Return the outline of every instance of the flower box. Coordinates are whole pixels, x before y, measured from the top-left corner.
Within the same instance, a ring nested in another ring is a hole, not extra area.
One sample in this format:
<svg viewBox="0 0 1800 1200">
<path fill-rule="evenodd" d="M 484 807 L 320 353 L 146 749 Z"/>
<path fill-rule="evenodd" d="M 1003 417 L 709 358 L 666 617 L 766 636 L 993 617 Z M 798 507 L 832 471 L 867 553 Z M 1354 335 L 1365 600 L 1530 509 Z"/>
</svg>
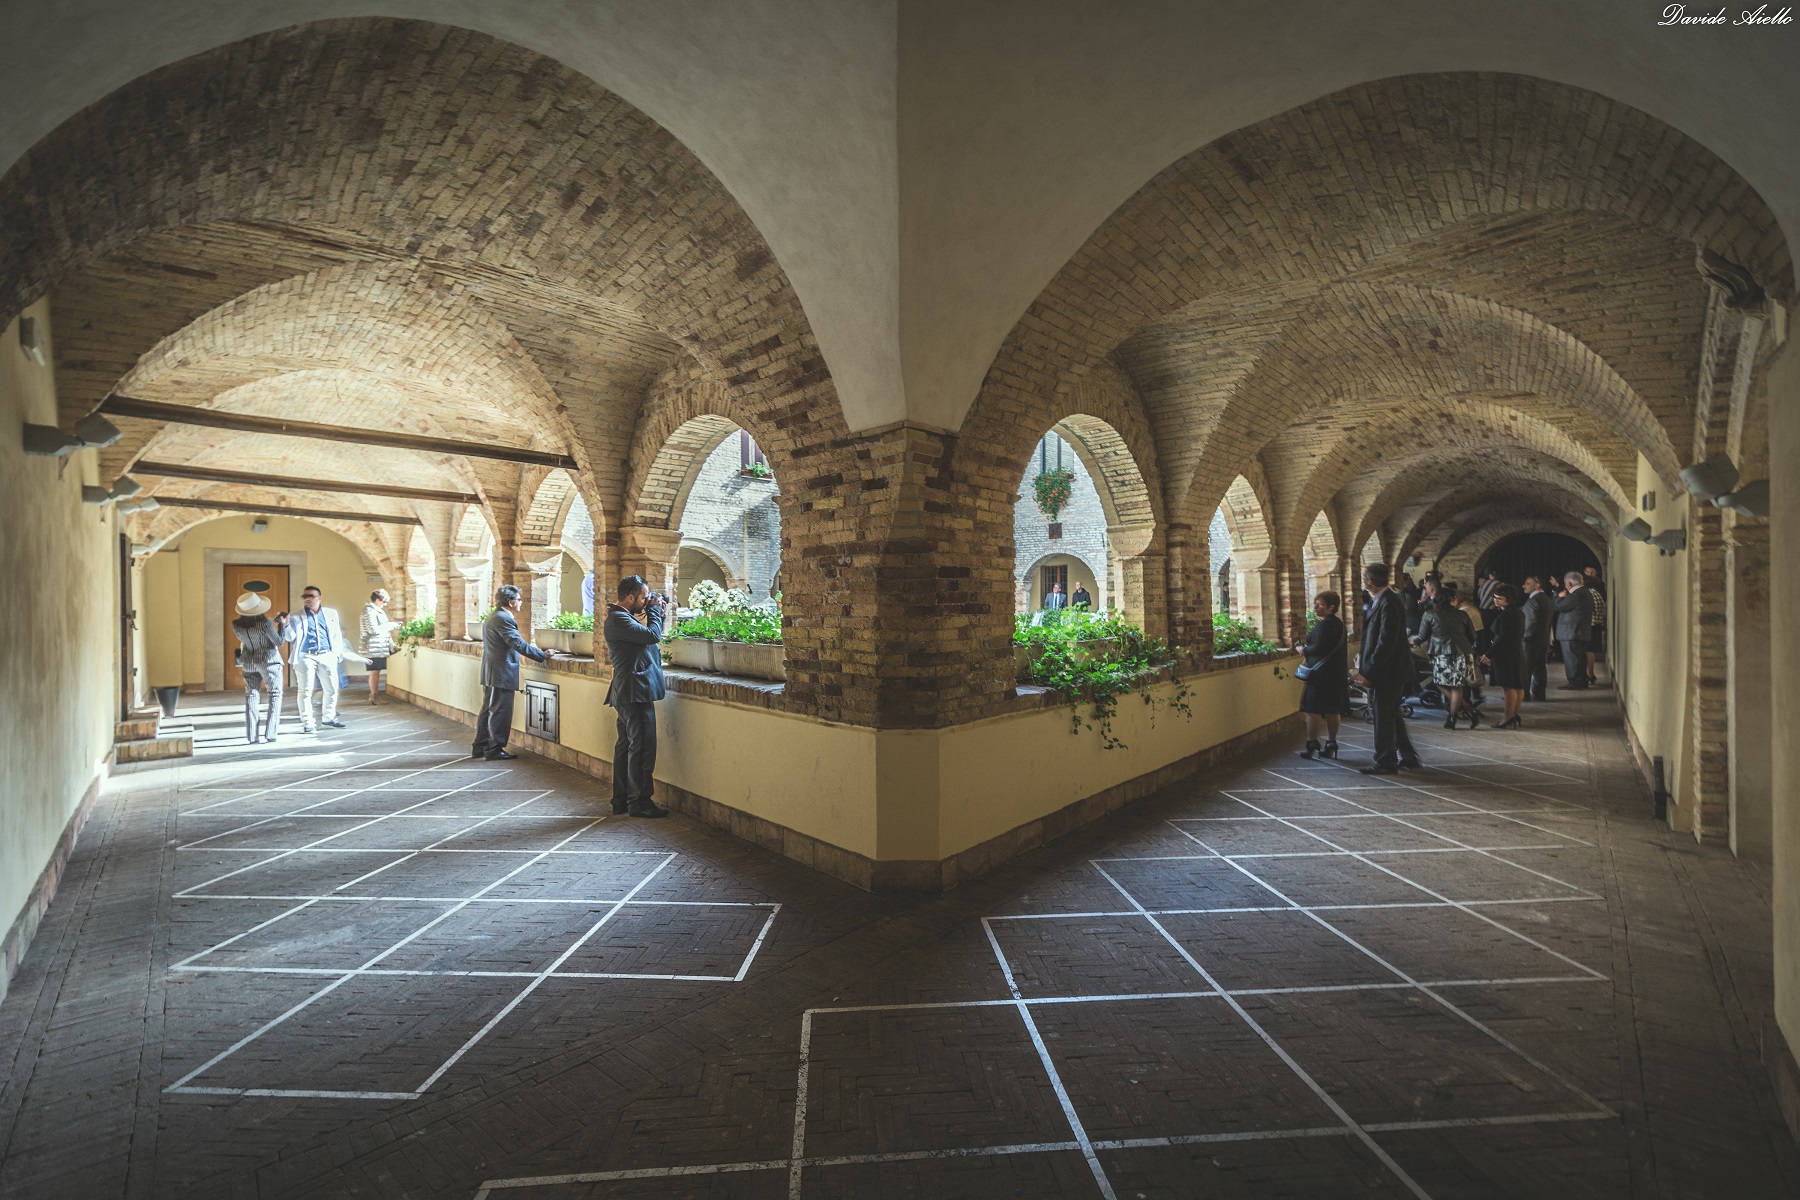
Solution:
<svg viewBox="0 0 1800 1200">
<path fill-rule="evenodd" d="M 590 658 L 594 657 L 594 635 L 592 631 L 581 631 L 543 628 L 534 631 L 535 643 L 542 649 L 554 649 L 560 653 Z"/>
<path fill-rule="evenodd" d="M 712 671 L 716 669 L 714 649 L 716 644 L 706 639 L 679 637 L 664 642 L 670 664 L 686 670 Z"/>
<path fill-rule="evenodd" d="M 778 643 L 763 644 L 717 641 L 712 643 L 714 660 L 714 670 L 733 676 L 782 681 L 786 679 L 784 646 Z"/>
</svg>

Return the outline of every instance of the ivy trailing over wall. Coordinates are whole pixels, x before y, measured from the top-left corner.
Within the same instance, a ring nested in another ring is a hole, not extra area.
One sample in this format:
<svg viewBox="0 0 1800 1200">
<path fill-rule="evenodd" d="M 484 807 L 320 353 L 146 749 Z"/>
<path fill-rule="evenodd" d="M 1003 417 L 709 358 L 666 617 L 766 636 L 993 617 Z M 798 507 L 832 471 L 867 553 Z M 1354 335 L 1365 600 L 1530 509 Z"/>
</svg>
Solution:
<svg viewBox="0 0 1800 1200">
<path fill-rule="evenodd" d="M 1268 652 L 1282 649 L 1276 644 L 1263 638 L 1259 630 L 1249 621 L 1226 612 L 1217 612 L 1213 618 L 1213 651 L 1215 655 Z"/>
<path fill-rule="evenodd" d="M 1036 505 L 1049 521 L 1054 521 L 1071 500 L 1074 475 L 1070 469 L 1060 467 L 1040 472 L 1034 479 L 1033 486 Z"/>
<path fill-rule="evenodd" d="M 1013 643 L 1032 649 L 1031 682 L 1061 692 L 1071 708 L 1071 734 L 1090 728 L 1098 729 L 1103 749 L 1125 748 L 1112 729 L 1120 696 L 1136 693 L 1151 710 L 1152 725 L 1155 713 L 1165 706 L 1191 719 L 1190 688 L 1173 674 L 1177 660 L 1164 641 L 1149 636 L 1139 627 L 1114 614 L 1090 612 L 1085 606 L 1016 616 Z M 1156 697 L 1150 686 L 1170 678 L 1177 683 L 1175 694 L 1166 699 Z"/>
</svg>

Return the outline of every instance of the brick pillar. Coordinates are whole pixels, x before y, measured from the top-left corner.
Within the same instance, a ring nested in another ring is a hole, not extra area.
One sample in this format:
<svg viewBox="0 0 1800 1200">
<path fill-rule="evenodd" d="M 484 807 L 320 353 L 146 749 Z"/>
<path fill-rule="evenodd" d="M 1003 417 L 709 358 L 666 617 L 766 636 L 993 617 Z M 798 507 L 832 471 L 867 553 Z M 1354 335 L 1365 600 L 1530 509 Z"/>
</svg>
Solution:
<svg viewBox="0 0 1800 1200">
<path fill-rule="evenodd" d="M 1166 603 L 1170 642 L 1188 659 L 1203 662 L 1210 656 L 1210 636 L 1211 586 L 1207 532 L 1185 523 L 1170 523 L 1164 539 L 1166 554 Z"/>
<path fill-rule="evenodd" d="M 457 610 L 453 598 L 451 573 L 444 567 L 439 567 L 434 583 L 434 588 L 436 601 L 434 637 L 439 640 L 460 635 L 452 631 L 451 614 Z"/>
<path fill-rule="evenodd" d="M 1119 558 L 1119 605 L 1127 619 L 1139 625 L 1151 636 L 1167 638 L 1169 629 L 1166 583 L 1167 565 L 1165 555 L 1147 553 Z"/>
<path fill-rule="evenodd" d="M 619 577 L 636 574 L 645 578 L 653 591 L 674 593 L 681 535 L 679 531 L 650 526 L 625 526 L 620 528 Z"/>
<path fill-rule="evenodd" d="M 1727 575 L 1721 510 L 1703 502 L 1689 505 L 1687 554 L 1689 570 L 1690 727 L 1692 731 L 1689 759 L 1692 794 L 1695 804 L 1693 831 L 1698 841 L 1723 839 L 1729 832 L 1729 638 L 1727 607 Z"/>
<path fill-rule="evenodd" d="M 1727 529 L 1728 700 L 1730 845 L 1736 856 L 1769 862 L 1773 850 L 1772 719 L 1770 548 L 1768 524 L 1750 524 L 1740 519 Z"/>
<path fill-rule="evenodd" d="M 594 606 L 597 619 L 604 612 L 605 606 L 615 597 L 617 582 L 626 574 L 621 568 L 617 531 L 604 535 L 597 535 L 593 543 Z"/>
</svg>

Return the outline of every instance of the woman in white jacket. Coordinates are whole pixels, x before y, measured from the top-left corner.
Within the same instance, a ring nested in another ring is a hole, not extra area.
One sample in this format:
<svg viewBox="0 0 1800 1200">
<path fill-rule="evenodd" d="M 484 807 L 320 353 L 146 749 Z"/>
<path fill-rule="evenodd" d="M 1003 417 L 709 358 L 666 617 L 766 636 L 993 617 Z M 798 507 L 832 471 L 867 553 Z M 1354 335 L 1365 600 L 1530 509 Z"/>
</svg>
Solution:
<svg viewBox="0 0 1800 1200">
<path fill-rule="evenodd" d="M 384 590 L 378 589 L 371 593 L 369 602 L 363 610 L 360 626 L 360 648 L 362 656 L 367 659 L 367 676 L 370 705 L 378 703 L 380 675 L 394 649 L 393 633 L 402 623 L 388 618 L 385 611 L 390 596 Z"/>
</svg>

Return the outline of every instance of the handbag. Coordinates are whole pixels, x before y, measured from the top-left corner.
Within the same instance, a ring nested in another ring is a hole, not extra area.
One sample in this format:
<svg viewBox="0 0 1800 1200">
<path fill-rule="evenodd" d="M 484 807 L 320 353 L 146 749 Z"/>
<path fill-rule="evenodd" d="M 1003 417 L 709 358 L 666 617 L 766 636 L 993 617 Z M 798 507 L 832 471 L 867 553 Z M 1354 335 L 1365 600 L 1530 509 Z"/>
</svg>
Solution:
<svg viewBox="0 0 1800 1200">
<path fill-rule="evenodd" d="M 1292 670 L 1295 678 L 1303 682 L 1309 680 L 1317 673 L 1327 660 L 1334 656 L 1337 652 L 1347 641 L 1347 631 L 1345 638 L 1341 639 L 1339 644 L 1322 656 L 1318 663 L 1310 665 L 1303 663 Z"/>
</svg>

